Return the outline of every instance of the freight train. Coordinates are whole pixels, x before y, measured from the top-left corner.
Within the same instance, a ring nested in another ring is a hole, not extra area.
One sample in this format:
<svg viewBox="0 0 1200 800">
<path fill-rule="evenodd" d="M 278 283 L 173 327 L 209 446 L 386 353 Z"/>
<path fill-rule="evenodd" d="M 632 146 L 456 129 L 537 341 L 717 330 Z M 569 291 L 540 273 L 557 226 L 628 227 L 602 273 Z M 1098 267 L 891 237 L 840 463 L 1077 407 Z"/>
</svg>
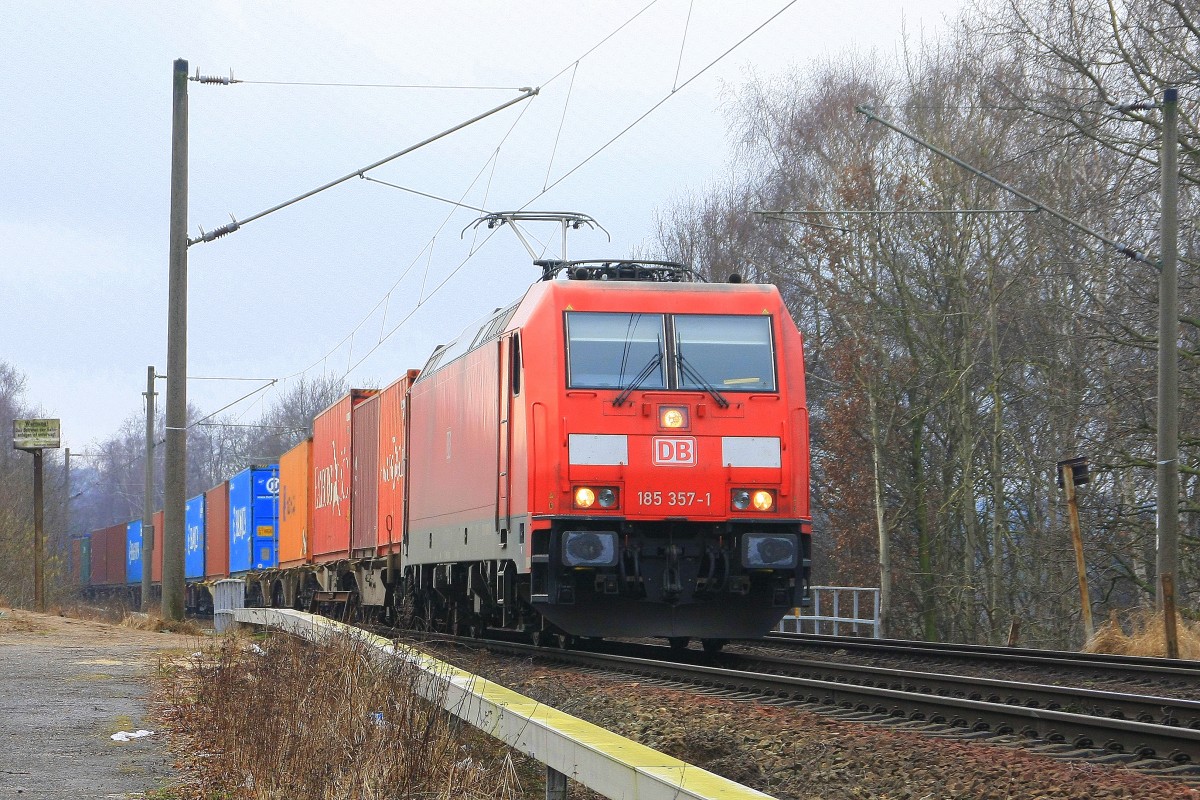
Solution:
<svg viewBox="0 0 1200 800">
<path fill-rule="evenodd" d="M 383 390 L 354 389 L 316 417 L 311 436 L 267 468 L 251 468 L 187 503 L 186 572 L 189 605 L 204 607 L 210 581 L 230 575 L 247 579 L 248 603 L 300 608 L 319 593 L 347 592 L 366 610 L 384 620 L 455 632 L 522 631 L 540 641 L 570 642 L 577 637 L 665 637 L 677 647 L 696 637 L 713 650 L 729 639 L 762 636 L 791 608 L 809 603 L 810 534 L 808 429 L 801 337 L 775 286 L 741 282 L 703 283 L 673 262 L 540 262 L 544 276 L 521 297 L 434 351 L 422 369 L 408 371 Z M 139 581 L 139 522 L 96 531 L 76 548 L 90 548 L 90 586 Z"/>
</svg>

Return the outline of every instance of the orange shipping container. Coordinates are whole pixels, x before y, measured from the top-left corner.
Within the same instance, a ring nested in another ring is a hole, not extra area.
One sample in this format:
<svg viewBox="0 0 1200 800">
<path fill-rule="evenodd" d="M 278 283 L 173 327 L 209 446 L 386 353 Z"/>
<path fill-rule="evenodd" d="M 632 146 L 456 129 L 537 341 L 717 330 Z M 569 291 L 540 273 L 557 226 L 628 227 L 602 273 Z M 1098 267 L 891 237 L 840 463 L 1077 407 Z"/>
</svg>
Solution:
<svg viewBox="0 0 1200 800">
<path fill-rule="evenodd" d="M 228 483 L 224 483 L 205 492 L 205 571 L 207 579 L 218 579 L 228 576 L 229 560 L 229 518 Z"/>
<path fill-rule="evenodd" d="M 313 439 L 309 438 L 280 457 L 279 567 L 289 567 L 311 562 L 310 529 L 312 514 L 312 501 L 311 484 Z"/>
<path fill-rule="evenodd" d="M 402 540 L 404 519 L 404 477 L 406 457 L 405 420 L 408 391 L 420 371 L 411 369 L 405 375 L 382 390 L 379 402 L 378 480 L 377 544 L 379 554 L 399 553 Z"/>
</svg>

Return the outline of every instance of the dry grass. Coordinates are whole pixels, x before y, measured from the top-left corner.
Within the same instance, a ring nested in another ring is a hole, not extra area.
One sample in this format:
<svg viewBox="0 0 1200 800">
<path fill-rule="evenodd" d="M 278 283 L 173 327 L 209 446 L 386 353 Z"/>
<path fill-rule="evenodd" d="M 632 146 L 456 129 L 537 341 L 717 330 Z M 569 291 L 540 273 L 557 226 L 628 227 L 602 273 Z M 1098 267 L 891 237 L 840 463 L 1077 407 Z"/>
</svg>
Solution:
<svg viewBox="0 0 1200 800">
<path fill-rule="evenodd" d="M 459 724 L 415 691 L 430 679 L 409 665 L 393 663 L 383 667 L 359 644 L 348 639 L 317 647 L 280 634 L 261 640 L 225 636 L 218 649 L 179 661 L 162 663 L 160 703 L 183 769 L 195 778 L 171 791 L 175 797 L 280 799 L 371 800 L 378 798 L 460 798 L 486 800 L 540 796 L 538 792 L 525 793 L 510 751 L 471 727 Z"/>
<path fill-rule="evenodd" d="M 78 600 L 53 607 L 52 612 L 58 615 L 89 621 L 110 624 L 121 624 L 123 620 L 130 612 L 125 604 L 112 602 L 103 604 L 91 603 L 79 600 Z"/>
<path fill-rule="evenodd" d="M 206 633 L 201 626 L 197 625 L 194 621 L 185 619 L 180 621 L 168 620 L 163 619 L 157 610 L 153 610 L 149 613 L 129 613 L 122 618 L 119 624 L 125 627 L 154 632 L 168 632 L 194 636 L 202 636 Z"/>
<path fill-rule="evenodd" d="M 1129 615 L 1128 623 L 1129 633 L 1125 631 L 1115 611 L 1111 613 L 1110 617 L 1084 645 L 1083 652 L 1136 656 L 1166 657 L 1165 622 L 1164 615 L 1160 612 L 1138 610 Z M 1180 658 L 1200 659 L 1200 625 L 1185 621 L 1177 615 L 1176 625 Z"/>
<path fill-rule="evenodd" d="M 8 608 L 0 611 L 0 634 L 9 633 L 48 633 L 49 629 L 29 612 L 16 609 Z"/>
</svg>

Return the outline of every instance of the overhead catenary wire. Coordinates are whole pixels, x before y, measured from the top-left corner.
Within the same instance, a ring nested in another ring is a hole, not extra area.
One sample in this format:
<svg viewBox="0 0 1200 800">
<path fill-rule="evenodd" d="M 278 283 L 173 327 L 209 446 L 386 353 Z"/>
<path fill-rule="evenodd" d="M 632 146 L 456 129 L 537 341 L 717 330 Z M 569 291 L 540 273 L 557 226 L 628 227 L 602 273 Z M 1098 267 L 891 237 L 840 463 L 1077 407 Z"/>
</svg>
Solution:
<svg viewBox="0 0 1200 800">
<path fill-rule="evenodd" d="M 285 381 L 302 375 L 322 364 L 327 364 L 329 358 L 341 348 L 374 314 L 382 306 L 387 307 L 389 299 L 419 260 L 428 253 L 427 263 L 432 257 L 432 252 L 438 237 L 451 219 L 453 212 L 449 212 L 428 242 L 424 245 L 385 294 L 347 335 L 321 357 L 306 367 L 284 377 Z M 466 195 L 480 178 L 489 164 L 494 162 L 500 149 L 499 145 L 481 168 L 464 191 L 462 196 Z M 379 342 L 367 352 L 367 357 L 371 354 L 398 330 L 399 326 L 384 334 L 386 320 L 382 320 Z M 418 306 L 410 311 L 403 321 L 407 321 L 424 302 L 436 292 L 431 293 L 428 297 L 424 296 L 423 284 Z M 373 182 L 392 188 L 408 191 L 405 187 L 397 186 L 382 180 L 367 178 Z M 501 147 L 517 124 L 515 120 L 513 125 L 502 139 Z M 466 205 L 458 201 L 446 200 L 454 206 Z M 467 260 L 477 251 L 472 250 Z M 528 106 L 521 111 L 522 117 Z M 343 379 L 352 369 L 342 375 Z M 455 271 L 463 267 L 462 263 Z"/>
<path fill-rule="evenodd" d="M 381 331 L 378 341 L 356 362 L 341 375 L 343 379 L 360 365 L 402 327 L 430 299 L 455 275 L 468 263 L 481 248 L 476 246 L 478 233 L 473 241 L 469 253 L 451 273 L 426 296 L 425 291 L 425 281 L 437 239 L 452 217 L 452 211 L 443 220 L 434 234 L 384 296 L 345 338 L 322 357 L 306 368 L 288 376 L 284 380 L 303 374 L 321 364 L 327 364 L 330 357 L 353 337 L 356 332 L 366 323 L 380 306 L 386 307 L 392 294 L 422 256 L 426 255 L 426 271 L 422 278 L 422 284 L 417 304 L 391 330 L 386 332 L 386 320 L 381 320 Z M 493 152 L 481 167 L 462 194 L 464 198 L 487 169 L 489 164 L 493 167 L 484 191 L 484 203 L 489 195 L 499 153 L 529 108 L 527 104 L 522 109 Z M 384 181 L 370 179 L 374 182 L 407 191 L 404 187 L 394 186 Z M 447 200 L 455 206 L 466 206 L 460 202 Z M 486 209 L 472 209 L 487 213 Z M 490 233 L 485 242 L 492 237 Z"/>
<path fill-rule="evenodd" d="M 686 18 L 682 35 L 676 69 L 672 86 L 672 92 L 677 87 L 679 75 L 681 70 L 683 57 L 686 46 L 687 36 L 690 25 L 691 16 L 694 9 L 694 0 L 690 0 L 688 8 L 688 13 Z"/>
<path fill-rule="evenodd" d="M 358 88 L 413 89 L 424 90 L 473 90 L 496 91 L 524 91 L 524 87 L 506 86 L 432 84 L 392 84 L 370 83 L 333 82 L 287 81 L 255 80 L 239 80 L 234 82 L 255 85 L 295 86 L 312 87 Z"/>
<path fill-rule="evenodd" d="M 194 426 L 205 427 L 222 427 L 268 429 L 294 431 L 305 431 L 309 428 L 302 426 L 274 425 L 266 424 L 244 423 L 208 422 L 193 423 Z"/>
<path fill-rule="evenodd" d="M 401 276 L 393 285 L 384 296 L 347 336 L 343 337 L 334 348 L 305 368 L 286 376 L 282 380 L 286 381 L 306 373 L 319 365 L 327 365 L 330 357 L 343 345 L 352 340 L 353 336 L 366 322 L 381 305 L 387 308 L 391 295 L 411 269 L 420 258 L 422 253 L 428 252 L 429 256 L 427 263 L 432 259 L 432 251 L 438 235 L 449 221 L 449 216 L 447 216 L 426 246 L 420 251 Z M 652 1 L 636 12 L 623 23 L 591 47 L 580 56 L 549 78 L 545 83 L 550 83 L 566 72 L 573 64 L 577 65 L 581 60 L 587 57 L 637 19 L 650 8 L 656 4 L 657 0 Z M 415 307 L 402 319 L 400 323 L 385 334 L 383 331 L 387 321 L 381 321 L 381 332 L 379 342 L 368 351 L 358 363 L 359 364 L 373 353 L 388 339 L 430 298 L 434 296 L 447 281 L 443 280 L 427 297 L 424 293 L 424 285 L 422 286 L 421 297 Z M 529 105 L 525 105 L 522 109 L 516 120 L 502 138 L 501 142 L 472 181 L 472 187 L 490 162 L 492 166 L 492 170 L 485 193 L 485 199 L 490 192 L 491 180 L 494 174 L 497 157 L 503 144 L 509 137 L 528 109 Z M 466 259 L 455 268 L 448 278 L 459 272 L 478 250 L 472 243 L 472 248 Z M 380 184 L 387 185 L 405 191 L 413 191 L 406 188 L 368 177 L 362 174 L 368 170 L 367 169 L 354 173 Z M 229 229 L 225 233 L 231 232 L 251 220 L 249 218 L 239 223 L 235 218 L 230 225 L 224 227 Z M 215 231 L 211 232 L 209 240 L 226 234 Z M 343 374 L 343 378 L 358 365 L 356 365 Z M 304 198 L 296 198 L 292 203 Z M 233 80 L 231 72 L 230 80 Z M 469 185 L 467 191 L 471 190 Z"/>
<path fill-rule="evenodd" d="M 563 106 L 555 139 L 547 165 L 546 173 L 543 185 L 543 189 L 548 185 L 551 172 L 566 119 L 570 101 L 574 88 L 575 80 L 578 73 L 579 61 L 576 61 L 571 76 Z"/>
<path fill-rule="evenodd" d="M 423 305 L 431 299 L 457 275 L 491 237 L 491 233 L 480 243 L 473 242 L 469 253 L 452 271 L 427 293 L 422 286 L 420 298 L 414 307 L 408 311 L 398 323 L 387 331 L 385 319 L 381 321 L 379 340 L 359 358 L 351 363 L 352 358 L 354 337 L 360 329 L 374 314 L 381 307 L 387 310 L 391 295 L 423 254 L 427 255 L 427 262 L 431 262 L 433 248 L 436 243 L 438 234 L 448 221 L 448 216 L 435 234 L 393 286 L 352 331 L 340 340 L 334 348 L 308 366 L 281 379 L 285 381 L 304 374 L 322 364 L 327 365 L 331 356 L 344 345 L 350 342 L 350 352 L 347 357 L 347 368 L 343 378 L 358 367 L 410 320 Z M 781 8 L 719 55 L 682 83 L 678 83 L 678 74 L 681 68 L 683 49 L 686 39 L 687 26 L 685 26 L 685 42 L 681 46 L 680 58 L 677 64 L 676 77 L 671 89 L 667 94 L 631 123 L 617 133 L 597 149 L 551 183 L 547 183 L 525 203 L 520 208 L 526 208 L 538 199 L 560 184 L 615 143 L 652 114 L 678 92 L 706 73 L 768 25 L 796 4 L 796 0 L 791 0 Z M 226 232 L 231 232 L 242 225 L 299 201 L 356 176 L 366 178 L 374 183 L 384 185 L 441 202 L 447 202 L 458 207 L 463 207 L 483 211 L 473 206 L 377 179 L 361 174 L 416 148 L 411 148 L 360 170 L 356 171 L 305 194 L 240 221 L 234 220 Z M 581 56 L 569 62 L 565 67 L 545 81 L 543 85 L 551 83 L 573 68 L 577 69 L 580 61 L 593 53 L 656 4 L 658 0 L 653 0 L 590 48 Z M 489 162 L 492 166 L 492 176 L 489 176 L 488 191 L 496 165 L 495 156 L 499 154 L 500 147 L 484 166 L 485 170 Z M 494 113 L 528 97 L 523 95 L 487 113 Z M 210 241 L 223 233 L 215 231 L 203 240 Z M 528 109 L 528 105 L 523 108 L 513 129 Z M 560 125 L 560 134 L 566 115 L 566 106 L 564 106 L 563 121 Z M 533 93 L 537 94 L 539 90 L 522 89 Z M 511 127 L 504 139 L 512 133 Z M 451 131 L 464 127 L 460 125 Z M 691 12 L 689 7 L 689 26 Z M 294 82 L 300 84 L 309 82 Z"/>
<path fill-rule="evenodd" d="M 546 185 L 519 208 L 525 209 L 606 149 L 653 113 L 678 92 L 693 82 L 793 6 L 798 0 L 791 0 L 781 8 L 681 84 L 674 86 L 671 91 L 644 113 L 551 184 Z M 361 358 L 350 367 L 343 376 L 347 375 L 359 366 L 389 338 L 393 335 L 431 298 L 473 258 L 478 249 L 472 245 L 471 251 L 427 296 L 422 285 L 421 298 L 416 305 Z M 542 82 L 543 87 L 551 83 L 634 21 L 658 1 L 654 0 L 637 12 L 625 22 L 578 58 L 572 61 L 548 79 Z M 326 363 L 331 355 L 344 344 L 352 339 L 354 334 L 364 322 L 365 318 L 353 331 L 341 340 L 337 346 L 304 370 L 287 377 L 290 378 L 308 371 L 319 364 Z M 428 252 L 432 246 L 432 241 L 421 252 Z M 512 133 L 511 128 L 505 138 Z M 374 308 L 382 304 L 382 299 Z M 388 294 L 395 289 L 395 284 Z"/>
<path fill-rule="evenodd" d="M 481 213 L 488 213 L 486 209 L 474 206 L 430 193 L 403 186 L 379 179 L 366 175 L 359 176 L 368 181 L 409 193 L 452 205 Z"/>
<path fill-rule="evenodd" d="M 859 113 L 908 139 L 928 149 L 978 177 L 987 181 L 1010 193 L 1072 227 L 1104 243 L 1132 260 L 1144 263 L 1157 268 L 1158 262 L 1131 246 L 1116 241 L 1053 208 L 1042 204 L 1032 197 L 1005 183 L 965 161 L 918 137 L 914 134 L 876 115 L 870 105 L 859 105 L 854 109 Z"/>
<path fill-rule="evenodd" d="M 679 92 L 707 72 L 714 66 L 722 61 L 731 53 L 796 4 L 797 0 L 790 0 L 784 6 L 681 84 L 672 88 L 666 95 L 628 125 L 589 155 L 528 201 L 523 209 L 561 183 L 596 157 L 638 125 Z"/>
<path fill-rule="evenodd" d="M 277 383 L 279 379 L 270 379 L 263 385 L 242 396 L 211 413 L 181 428 L 170 426 L 166 427 L 165 430 L 187 430 L 200 424 L 210 419 L 225 410 L 263 391 Z"/>
<path fill-rule="evenodd" d="M 497 106 L 388 156 L 285 201 L 240 220 L 233 218 L 232 222 L 208 232 L 201 231 L 201 236 L 187 241 L 188 247 L 201 242 L 209 242 L 239 230 L 242 226 L 299 202 L 412 152 L 473 124 L 513 105 L 536 96 L 541 90 L 537 87 L 523 87 L 519 96 Z"/>
</svg>

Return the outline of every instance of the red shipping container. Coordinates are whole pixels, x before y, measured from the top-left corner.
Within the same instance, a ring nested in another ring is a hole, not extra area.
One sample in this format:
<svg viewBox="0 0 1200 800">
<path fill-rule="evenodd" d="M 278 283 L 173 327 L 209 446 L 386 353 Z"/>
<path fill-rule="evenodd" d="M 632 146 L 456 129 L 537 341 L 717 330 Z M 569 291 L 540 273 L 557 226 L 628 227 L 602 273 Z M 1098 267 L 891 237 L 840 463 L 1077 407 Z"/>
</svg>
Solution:
<svg viewBox="0 0 1200 800">
<path fill-rule="evenodd" d="M 89 578 L 89 585 L 96 586 L 103 585 L 107 570 L 107 558 L 102 530 L 97 530 L 90 533 L 91 543 L 91 568 Z"/>
<path fill-rule="evenodd" d="M 70 545 L 70 562 L 69 567 L 71 584 L 72 588 L 81 586 L 83 573 L 82 568 L 83 552 L 82 539 L 78 538 L 72 538 Z"/>
<path fill-rule="evenodd" d="M 312 550 L 310 542 L 312 507 L 311 481 L 313 441 L 310 437 L 280 457 L 280 503 L 278 561 L 280 567 L 289 567 L 312 562 Z"/>
<path fill-rule="evenodd" d="M 106 546 L 108 565 L 107 583 L 123 585 L 127 583 L 127 569 L 128 565 L 127 552 L 128 547 L 127 532 L 128 521 L 110 527 L 108 531 Z"/>
<path fill-rule="evenodd" d="M 228 576 L 229 558 L 229 520 L 228 483 L 224 483 L 205 492 L 205 571 L 207 579 L 218 579 Z"/>
<path fill-rule="evenodd" d="M 379 393 L 356 405 L 352 410 L 351 463 L 352 467 L 351 498 L 351 539 L 352 555 L 356 557 L 369 557 L 375 554 L 378 505 L 378 478 L 380 410 Z"/>
<path fill-rule="evenodd" d="M 102 530 L 96 530 L 89 534 L 91 541 L 91 567 L 89 577 L 89 585 L 96 586 L 104 584 L 104 580 L 107 570 L 107 561 Z"/>
<path fill-rule="evenodd" d="M 352 432 L 352 409 L 376 394 L 378 390 L 352 389 L 350 393 L 319 414 L 314 421 L 313 436 L 313 478 L 311 486 L 313 505 L 311 529 L 312 554 L 315 561 L 321 562 L 350 557 L 351 505 L 350 491 L 352 478 L 351 458 Z"/>
<path fill-rule="evenodd" d="M 164 512 L 160 510 L 153 513 L 152 520 L 154 540 L 152 558 L 152 582 L 161 585 L 163 560 L 163 550 Z M 143 535 L 143 544 L 146 539 Z"/>
<path fill-rule="evenodd" d="M 402 540 L 404 519 L 404 476 L 406 459 L 405 420 L 409 389 L 419 373 L 419 370 L 409 370 L 405 375 L 382 390 L 379 401 L 378 476 L 377 545 L 379 554 L 399 553 Z"/>
<path fill-rule="evenodd" d="M 93 532 L 91 585 L 99 586 L 120 585 L 125 584 L 126 550 L 126 523 L 121 523 Z"/>
</svg>

